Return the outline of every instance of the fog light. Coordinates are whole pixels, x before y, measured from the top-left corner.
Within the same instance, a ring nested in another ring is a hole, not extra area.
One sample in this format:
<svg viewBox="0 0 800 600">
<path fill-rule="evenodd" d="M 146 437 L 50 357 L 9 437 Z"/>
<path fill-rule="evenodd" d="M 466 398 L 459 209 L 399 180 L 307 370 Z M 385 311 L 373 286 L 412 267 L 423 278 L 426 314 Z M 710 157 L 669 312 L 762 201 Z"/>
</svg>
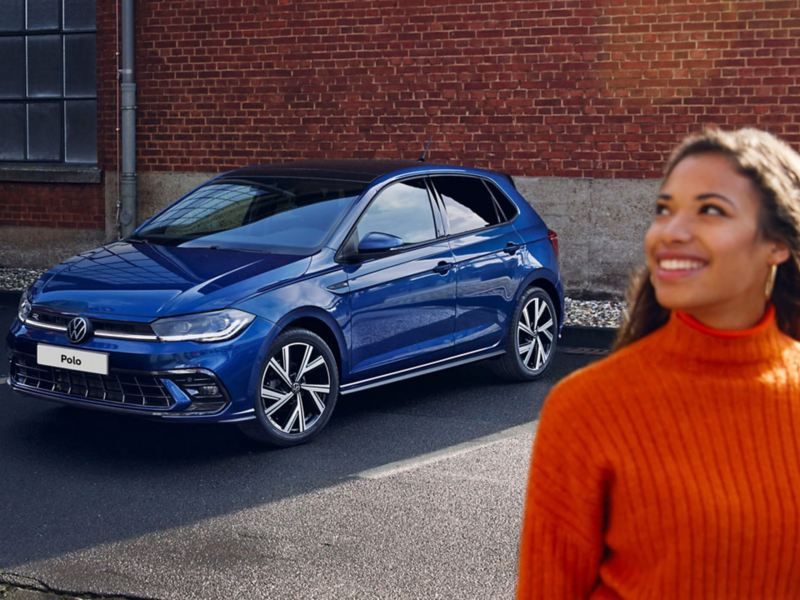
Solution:
<svg viewBox="0 0 800 600">
<path fill-rule="evenodd" d="M 200 387 L 200 391 L 201 395 L 208 396 L 218 396 L 220 393 L 219 389 L 217 385 L 204 385 Z"/>
</svg>

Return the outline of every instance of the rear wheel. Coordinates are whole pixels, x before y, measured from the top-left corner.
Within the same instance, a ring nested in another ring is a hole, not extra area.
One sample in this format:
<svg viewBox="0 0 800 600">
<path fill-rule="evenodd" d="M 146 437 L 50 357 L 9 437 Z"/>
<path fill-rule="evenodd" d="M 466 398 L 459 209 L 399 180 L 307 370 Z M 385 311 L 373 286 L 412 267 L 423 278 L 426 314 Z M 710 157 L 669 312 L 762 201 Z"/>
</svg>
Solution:
<svg viewBox="0 0 800 600">
<path fill-rule="evenodd" d="M 506 346 L 506 353 L 494 363 L 499 374 L 508 379 L 520 381 L 537 379 L 543 375 L 551 364 L 556 349 L 558 328 L 556 311 L 552 300 L 547 292 L 537 287 L 531 287 L 524 292 L 514 312 L 510 326 Z"/>
<path fill-rule="evenodd" d="M 258 397 L 255 402 L 256 420 L 240 424 L 240 429 L 250 438 L 260 442 L 283 447 L 304 443 L 316 436 L 326 425 L 334 409 L 338 395 L 338 371 L 335 357 L 326 342 L 313 332 L 303 329 L 290 329 L 280 335 L 272 345 L 263 366 Z"/>
</svg>

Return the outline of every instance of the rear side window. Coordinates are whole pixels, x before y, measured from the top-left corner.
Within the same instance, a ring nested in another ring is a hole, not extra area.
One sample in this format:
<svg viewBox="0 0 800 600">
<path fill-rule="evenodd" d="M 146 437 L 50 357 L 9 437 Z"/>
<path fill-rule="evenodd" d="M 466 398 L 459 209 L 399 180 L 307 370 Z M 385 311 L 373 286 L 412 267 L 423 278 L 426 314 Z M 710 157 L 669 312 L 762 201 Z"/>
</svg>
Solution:
<svg viewBox="0 0 800 600">
<path fill-rule="evenodd" d="M 503 221 L 510 221 L 519 213 L 518 209 L 514 203 L 502 192 L 498 188 L 494 183 L 487 181 L 483 181 L 492 193 L 497 204 Z"/>
<path fill-rule="evenodd" d="M 456 234 L 493 226 L 508 219 L 499 211 L 492 194 L 481 179 L 472 177 L 448 176 L 438 176 L 431 178 L 444 204 L 450 227 L 450 234 Z"/>
</svg>

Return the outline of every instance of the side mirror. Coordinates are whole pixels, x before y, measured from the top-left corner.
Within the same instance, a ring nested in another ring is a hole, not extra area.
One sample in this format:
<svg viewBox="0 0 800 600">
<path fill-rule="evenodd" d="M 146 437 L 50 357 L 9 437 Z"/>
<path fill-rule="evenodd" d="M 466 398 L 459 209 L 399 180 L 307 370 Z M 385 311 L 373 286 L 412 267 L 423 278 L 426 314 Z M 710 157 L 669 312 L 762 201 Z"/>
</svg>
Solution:
<svg viewBox="0 0 800 600">
<path fill-rule="evenodd" d="M 371 254 L 387 252 L 403 245 L 403 239 L 396 236 L 379 232 L 370 232 L 362 239 L 358 246 L 358 254 Z"/>
</svg>

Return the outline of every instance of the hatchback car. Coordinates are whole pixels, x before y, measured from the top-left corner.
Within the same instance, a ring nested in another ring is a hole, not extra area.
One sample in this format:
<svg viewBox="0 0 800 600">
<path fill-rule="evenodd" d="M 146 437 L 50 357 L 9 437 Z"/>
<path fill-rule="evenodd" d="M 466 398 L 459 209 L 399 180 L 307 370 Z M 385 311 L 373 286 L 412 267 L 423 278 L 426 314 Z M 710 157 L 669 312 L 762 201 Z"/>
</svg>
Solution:
<svg viewBox="0 0 800 600">
<path fill-rule="evenodd" d="M 510 176 L 482 170 L 416 162 L 372 161 L 317 161 L 244 168 L 218 175 L 141 225 L 131 237 L 76 256 L 47 271 L 22 296 L 17 317 L 9 332 L 10 384 L 14 391 L 76 405 L 170 420 L 236 423 L 251 437 L 283 447 L 307 441 L 320 432 L 330 418 L 339 396 L 474 361 L 491 359 L 499 373 L 519 381 L 539 378 L 552 362 L 563 319 L 563 297 L 557 262 L 558 239 L 515 188 Z"/>
</svg>

